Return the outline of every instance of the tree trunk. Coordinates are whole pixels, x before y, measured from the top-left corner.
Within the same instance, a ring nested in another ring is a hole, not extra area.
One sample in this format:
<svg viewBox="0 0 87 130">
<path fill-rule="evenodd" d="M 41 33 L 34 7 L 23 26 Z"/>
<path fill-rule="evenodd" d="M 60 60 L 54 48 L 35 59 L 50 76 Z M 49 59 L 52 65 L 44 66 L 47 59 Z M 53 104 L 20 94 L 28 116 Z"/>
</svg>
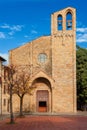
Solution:
<svg viewBox="0 0 87 130">
<path fill-rule="evenodd" d="M 13 124 L 14 122 L 13 110 L 12 99 L 12 86 L 10 86 L 10 123 Z"/>
<path fill-rule="evenodd" d="M 23 105 L 23 97 L 24 96 L 20 97 L 20 116 L 23 116 L 23 109 L 22 111 Z"/>
</svg>

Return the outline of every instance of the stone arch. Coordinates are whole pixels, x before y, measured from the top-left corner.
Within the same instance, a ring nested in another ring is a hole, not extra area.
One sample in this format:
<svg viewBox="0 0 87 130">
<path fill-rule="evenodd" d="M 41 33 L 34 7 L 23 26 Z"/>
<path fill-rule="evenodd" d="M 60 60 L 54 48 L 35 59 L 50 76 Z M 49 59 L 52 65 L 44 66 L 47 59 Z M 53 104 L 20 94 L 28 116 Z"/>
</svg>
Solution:
<svg viewBox="0 0 87 130">
<path fill-rule="evenodd" d="M 51 112 L 52 107 L 51 109 L 52 105 L 52 91 L 51 84 L 49 80 L 43 77 L 39 77 L 35 79 L 32 83 L 32 87 L 35 86 L 36 87 L 33 98 L 34 99 L 35 109 L 36 112 Z"/>
<path fill-rule="evenodd" d="M 39 77 L 33 80 L 35 81 L 32 82 L 32 86 L 36 84 L 34 83 L 45 83 L 47 86 L 48 84 L 48 86 L 50 89 L 51 91 L 51 85 L 50 81 L 46 78 L 42 77 Z"/>
<path fill-rule="evenodd" d="M 73 15 L 71 10 L 67 10 L 66 13 L 66 30 L 72 30 L 72 26 L 73 28 L 72 24 L 73 26 L 72 20 L 73 22 L 72 18 L 73 20 Z"/>
<path fill-rule="evenodd" d="M 63 19 L 61 14 L 60 13 L 57 17 L 58 24 L 57 25 L 58 30 L 61 30 L 59 31 L 63 30 Z"/>
</svg>

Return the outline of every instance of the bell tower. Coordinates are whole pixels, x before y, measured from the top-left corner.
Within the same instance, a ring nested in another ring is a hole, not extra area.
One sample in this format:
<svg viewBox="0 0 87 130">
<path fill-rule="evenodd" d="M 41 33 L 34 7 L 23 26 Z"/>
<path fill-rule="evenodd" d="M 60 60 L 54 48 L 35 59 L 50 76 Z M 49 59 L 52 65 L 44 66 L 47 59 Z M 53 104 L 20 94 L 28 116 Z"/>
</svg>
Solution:
<svg viewBox="0 0 87 130">
<path fill-rule="evenodd" d="M 76 12 L 75 8 L 69 7 L 54 13 L 51 16 L 51 28 L 52 46 L 52 76 L 55 82 L 54 84 L 53 95 L 53 111 L 56 112 L 65 112 L 63 111 L 68 112 L 76 112 Z"/>
</svg>

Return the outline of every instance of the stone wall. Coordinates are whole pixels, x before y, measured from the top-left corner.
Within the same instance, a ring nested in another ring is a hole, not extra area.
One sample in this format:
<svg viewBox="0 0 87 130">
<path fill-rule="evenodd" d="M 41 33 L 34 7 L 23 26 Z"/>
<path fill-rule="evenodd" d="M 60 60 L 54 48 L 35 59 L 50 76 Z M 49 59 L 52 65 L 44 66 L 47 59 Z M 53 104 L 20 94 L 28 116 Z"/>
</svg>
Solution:
<svg viewBox="0 0 87 130">
<path fill-rule="evenodd" d="M 31 110 L 32 108 L 32 112 L 36 112 L 36 91 L 39 90 L 45 90 L 45 89 L 49 91 L 50 95 L 49 108 L 50 106 L 49 112 L 76 112 L 76 47 L 75 49 L 76 43 L 76 35 L 75 33 L 76 29 L 75 24 L 76 26 L 76 12 L 74 8 L 73 8 L 70 7 L 63 10 L 53 13 L 51 18 L 51 36 L 43 36 L 24 45 L 10 51 L 10 64 L 19 65 L 32 65 L 31 70 L 32 78 L 33 76 L 35 81 L 35 78 L 38 73 L 41 74 L 41 75 L 37 78 L 42 77 L 44 78 L 43 75 L 47 75 L 47 79 L 49 82 L 51 78 L 52 81 L 51 86 L 51 90 L 50 92 L 49 86 L 41 85 L 43 84 L 38 84 L 37 88 L 34 92 L 34 95 L 30 97 L 29 101 L 27 95 L 25 98 L 24 104 L 27 104 L 27 100 L 30 108 Z M 72 30 L 66 30 L 66 14 L 68 11 L 71 12 L 72 16 Z M 63 18 L 63 28 L 60 32 L 57 28 L 57 18 L 59 14 L 61 14 Z M 38 59 L 39 54 L 45 54 L 47 55 L 47 59 L 45 63 L 40 63 Z"/>
<path fill-rule="evenodd" d="M 53 77 L 55 81 L 55 85 L 53 91 L 53 111 L 60 112 L 75 112 L 76 110 L 76 76 L 76 59 L 75 36 L 75 17 L 75 9 L 71 8 L 67 8 L 63 10 L 52 14 L 52 77 Z M 66 17 L 65 19 L 66 13 L 69 11 L 71 11 L 73 16 L 72 30 L 66 30 Z M 57 16 L 61 14 L 63 18 L 63 30 L 59 31 L 58 29 L 57 31 Z"/>
<path fill-rule="evenodd" d="M 10 51 L 9 56 L 10 60 L 10 64 L 17 65 L 29 65 L 33 66 L 31 68 L 31 70 L 33 74 L 39 72 L 41 70 L 45 71 L 45 72 L 49 74 L 47 75 L 51 75 L 52 71 L 52 70 L 51 66 L 52 68 L 51 58 L 52 60 L 51 55 L 51 40 L 50 36 L 45 36 L 41 37 L 31 42 L 17 48 Z M 43 53 L 47 55 L 47 61 L 43 64 L 40 63 L 38 59 L 39 54 L 42 54 Z"/>
</svg>

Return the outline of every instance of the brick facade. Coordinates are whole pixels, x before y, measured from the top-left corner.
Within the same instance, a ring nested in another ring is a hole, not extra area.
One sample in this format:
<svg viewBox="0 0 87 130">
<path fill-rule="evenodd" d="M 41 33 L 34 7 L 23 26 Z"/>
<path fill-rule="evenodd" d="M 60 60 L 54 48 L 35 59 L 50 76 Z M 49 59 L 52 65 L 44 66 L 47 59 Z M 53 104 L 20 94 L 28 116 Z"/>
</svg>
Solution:
<svg viewBox="0 0 87 130">
<path fill-rule="evenodd" d="M 51 35 L 49 36 L 43 36 L 24 45 L 12 50 L 9 51 L 10 64 L 19 65 L 32 65 L 31 72 L 32 76 L 31 77 L 31 83 L 32 87 L 33 85 L 37 86 L 33 93 L 33 95 L 30 95 L 26 94 L 23 101 L 23 107 L 24 111 L 37 112 L 44 112 L 44 110 L 47 112 L 57 112 L 55 113 L 62 112 L 76 112 L 76 47 L 75 49 L 76 43 L 76 12 L 74 8 L 69 7 L 57 12 L 56 12 L 51 15 Z M 14 108 L 14 112 L 15 110 L 19 111 L 19 100 L 18 98 L 15 94 L 13 97 Z M 73 18 L 69 20 L 68 21 L 66 17 L 69 13 L 72 17 Z M 62 29 L 58 30 L 58 26 L 61 26 L 62 24 Z M 62 20 L 58 19 L 61 15 Z M 38 95 L 45 95 L 44 97 Z M 39 109 L 43 107 L 43 110 Z M 67 27 L 68 28 L 70 29 L 68 31 Z M 59 24 L 57 23 L 60 22 Z"/>
</svg>

